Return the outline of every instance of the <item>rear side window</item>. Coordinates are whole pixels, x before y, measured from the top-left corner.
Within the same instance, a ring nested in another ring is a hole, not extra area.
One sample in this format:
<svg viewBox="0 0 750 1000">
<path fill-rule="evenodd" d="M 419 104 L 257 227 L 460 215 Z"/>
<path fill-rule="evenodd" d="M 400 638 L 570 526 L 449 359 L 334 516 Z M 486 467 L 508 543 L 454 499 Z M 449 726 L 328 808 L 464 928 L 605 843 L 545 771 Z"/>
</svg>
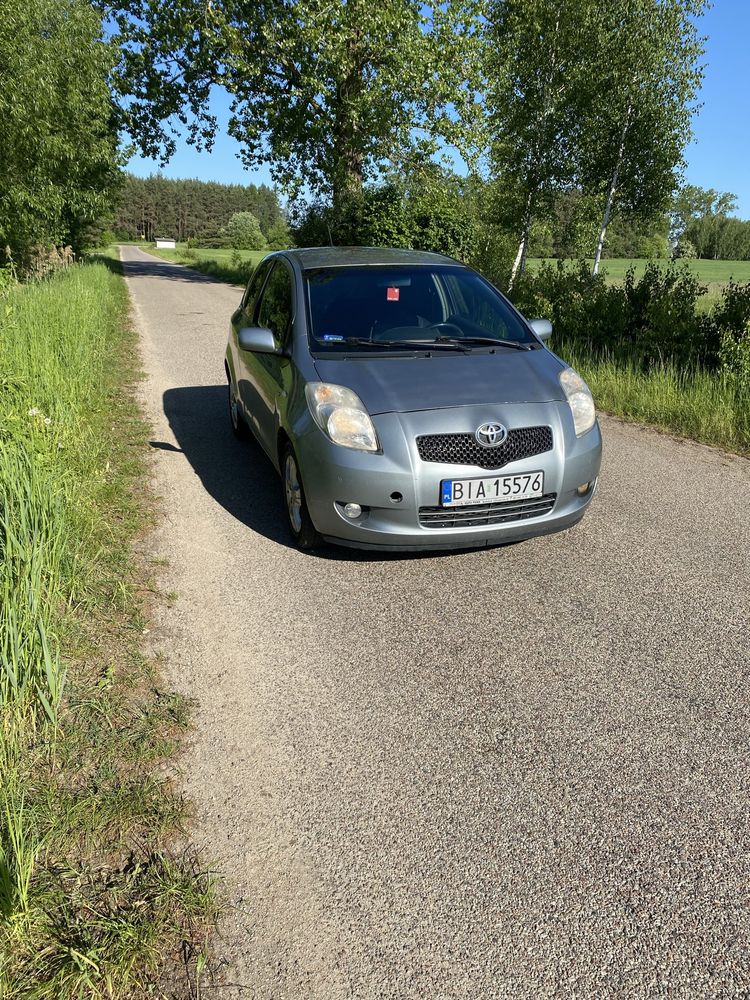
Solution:
<svg viewBox="0 0 750 1000">
<path fill-rule="evenodd" d="M 293 297 L 291 275 L 284 265 L 278 260 L 265 287 L 260 304 L 257 323 L 259 327 L 270 329 L 279 345 L 283 346 L 288 339 L 293 315 Z"/>
</svg>

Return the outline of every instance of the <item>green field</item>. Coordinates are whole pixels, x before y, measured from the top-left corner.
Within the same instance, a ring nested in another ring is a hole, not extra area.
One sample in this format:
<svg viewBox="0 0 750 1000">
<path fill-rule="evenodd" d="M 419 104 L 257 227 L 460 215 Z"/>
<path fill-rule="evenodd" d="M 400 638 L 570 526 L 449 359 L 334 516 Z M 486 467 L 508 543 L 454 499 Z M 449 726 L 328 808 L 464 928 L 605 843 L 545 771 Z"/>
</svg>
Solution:
<svg viewBox="0 0 750 1000">
<path fill-rule="evenodd" d="M 685 266 L 705 284 L 725 284 L 732 280 L 743 282 L 750 282 L 750 261 L 696 260 L 679 261 L 679 266 Z M 650 262 L 662 267 L 669 267 L 673 262 L 667 259 L 658 259 L 651 261 L 643 259 L 613 258 L 601 260 L 601 271 L 614 280 L 622 280 L 630 268 L 634 269 L 636 276 L 641 276 Z M 557 261 L 553 259 L 534 258 L 528 260 L 528 268 L 534 272 L 542 263 L 556 265 Z M 566 261 L 567 265 L 575 265 L 576 261 Z M 593 265 L 592 259 L 586 262 Z"/>
</svg>

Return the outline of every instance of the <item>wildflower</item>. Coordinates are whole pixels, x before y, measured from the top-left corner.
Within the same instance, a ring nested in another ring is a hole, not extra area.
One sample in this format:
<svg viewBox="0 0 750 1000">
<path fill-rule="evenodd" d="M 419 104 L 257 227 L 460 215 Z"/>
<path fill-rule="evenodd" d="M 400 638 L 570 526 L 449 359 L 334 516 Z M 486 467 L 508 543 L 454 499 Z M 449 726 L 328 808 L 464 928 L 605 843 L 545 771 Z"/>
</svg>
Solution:
<svg viewBox="0 0 750 1000">
<path fill-rule="evenodd" d="M 30 417 L 34 417 L 40 414 L 41 411 L 40 411 L 38 407 L 33 407 L 28 410 L 28 411 L 27 415 Z"/>
<path fill-rule="evenodd" d="M 52 421 L 50 417 L 46 417 L 44 420 L 44 424 L 47 426 L 51 425 Z"/>
</svg>

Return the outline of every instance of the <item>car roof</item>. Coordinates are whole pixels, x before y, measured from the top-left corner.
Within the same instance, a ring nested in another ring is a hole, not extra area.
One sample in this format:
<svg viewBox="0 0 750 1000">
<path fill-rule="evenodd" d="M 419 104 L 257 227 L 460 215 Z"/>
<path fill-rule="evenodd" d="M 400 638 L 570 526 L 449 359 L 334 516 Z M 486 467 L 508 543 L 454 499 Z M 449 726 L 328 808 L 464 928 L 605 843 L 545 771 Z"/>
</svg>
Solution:
<svg viewBox="0 0 750 1000">
<path fill-rule="evenodd" d="M 305 248 L 286 251 L 285 255 L 296 260 L 303 270 L 307 270 L 328 267 L 383 265 L 435 265 L 463 267 L 459 262 L 442 254 L 404 249 L 364 247 L 330 247 Z"/>
</svg>

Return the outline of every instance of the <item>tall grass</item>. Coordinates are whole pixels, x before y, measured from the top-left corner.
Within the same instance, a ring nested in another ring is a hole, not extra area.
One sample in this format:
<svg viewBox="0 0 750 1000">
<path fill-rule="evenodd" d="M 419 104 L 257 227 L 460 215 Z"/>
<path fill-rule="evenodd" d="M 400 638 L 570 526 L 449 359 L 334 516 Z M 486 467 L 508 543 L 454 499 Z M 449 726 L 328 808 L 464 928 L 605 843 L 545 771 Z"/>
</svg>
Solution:
<svg viewBox="0 0 750 1000">
<path fill-rule="evenodd" d="M 80 584 L 81 553 L 86 543 L 86 511 L 92 502 L 89 486 L 96 470 L 97 448 L 86 422 L 86 415 L 101 386 L 107 334 L 113 319 L 107 315 L 109 274 L 104 270 L 86 271 L 79 268 L 36 289 L 18 289 L 5 298 L 5 316 L 0 331 L 1 379 L 4 405 L 0 417 L 0 617 L 0 705 L 33 718 L 40 709 L 54 722 L 64 684 L 64 669 L 60 661 L 54 629 L 61 605 L 75 600 Z"/>
<path fill-rule="evenodd" d="M 591 389 L 598 406 L 604 410 L 627 419 L 647 423 L 705 443 L 717 445 L 742 453 L 750 452 L 750 398 L 744 381 L 729 372 L 707 370 L 697 365 L 682 367 L 667 359 L 644 366 L 640 359 L 630 358 L 623 352 L 611 352 L 593 347 L 584 341 L 568 341 L 553 344 L 553 349 L 582 374 Z"/>
<path fill-rule="evenodd" d="M 147 988 L 170 951 L 176 951 L 212 906 L 210 882 L 188 857 L 172 858 L 165 846 L 180 824 L 184 806 L 168 781 L 169 761 L 188 715 L 175 696 L 166 697 L 137 646 L 144 614 L 135 597 L 139 574 L 128 552 L 131 538 L 149 516 L 142 501 L 145 430 L 129 389 L 137 362 L 127 318 L 127 294 L 122 279 L 101 263 L 72 267 L 44 282 L 5 289 L 0 307 L 0 998 L 53 1000 L 83 997 L 123 997 Z"/>
</svg>

